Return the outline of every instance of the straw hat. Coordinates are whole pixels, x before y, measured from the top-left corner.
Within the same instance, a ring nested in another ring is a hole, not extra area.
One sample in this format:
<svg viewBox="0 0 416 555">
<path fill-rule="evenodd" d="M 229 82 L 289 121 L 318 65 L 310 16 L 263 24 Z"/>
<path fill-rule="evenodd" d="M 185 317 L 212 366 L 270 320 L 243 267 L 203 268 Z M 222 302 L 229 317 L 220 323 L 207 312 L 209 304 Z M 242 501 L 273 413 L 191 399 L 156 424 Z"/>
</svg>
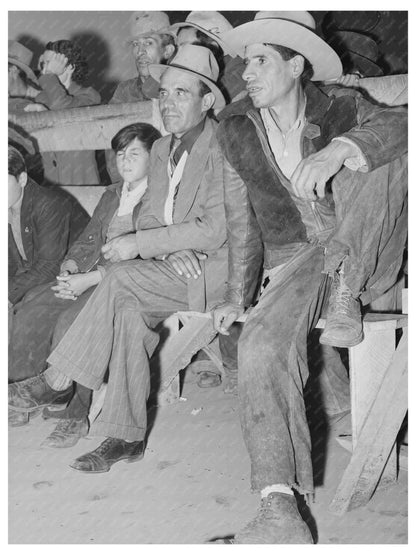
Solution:
<svg viewBox="0 0 416 555">
<path fill-rule="evenodd" d="M 36 83 L 38 82 L 36 77 L 34 73 L 30 67 L 33 57 L 33 52 L 18 42 L 13 40 L 8 40 L 8 62 L 18 67 L 25 72 L 25 73 L 30 80 Z"/>
<path fill-rule="evenodd" d="M 290 12 L 259 12 L 253 21 L 243 24 L 226 33 L 223 37 L 237 52 L 240 56 L 244 57 L 245 46 L 252 44 L 265 43 L 280 45 L 291 49 L 303 55 L 311 63 L 314 72 L 311 80 L 320 81 L 335 79 L 342 75 L 342 66 L 340 58 L 330 46 L 315 33 L 315 23 L 309 12 L 292 11 Z M 277 13 L 279 17 L 273 17 Z"/>
<path fill-rule="evenodd" d="M 208 48 L 191 44 L 187 44 L 180 47 L 172 60 L 167 65 L 159 64 L 149 64 L 149 70 L 150 74 L 156 81 L 160 82 L 161 76 L 167 69 L 172 68 L 177 69 L 195 76 L 207 85 L 215 97 L 214 109 L 222 109 L 225 105 L 225 98 L 216 84 L 219 74 L 219 68 L 214 56 Z"/>
<path fill-rule="evenodd" d="M 177 35 L 182 27 L 192 27 L 200 31 L 217 42 L 223 50 L 224 54 L 228 54 L 234 57 L 236 56 L 236 52 L 223 40 L 222 35 L 228 31 L 232 30 L 234 28 L 227 19 L 217 11 L 194 11 L 189 14 L 184 22 L 180 22 L 172 25 L 171 30 Z"/>
<path fill-rule="evenodd" d="M 131 41 L 142 36 L 154 34 L 168 34 L 175 36 L 173 32 L 171 31 L 169 18 L 166 13 L 157 11 L 135 11 L 131 16 L 129 20 L 130 31 L 129 40 Z"/>
</svg>

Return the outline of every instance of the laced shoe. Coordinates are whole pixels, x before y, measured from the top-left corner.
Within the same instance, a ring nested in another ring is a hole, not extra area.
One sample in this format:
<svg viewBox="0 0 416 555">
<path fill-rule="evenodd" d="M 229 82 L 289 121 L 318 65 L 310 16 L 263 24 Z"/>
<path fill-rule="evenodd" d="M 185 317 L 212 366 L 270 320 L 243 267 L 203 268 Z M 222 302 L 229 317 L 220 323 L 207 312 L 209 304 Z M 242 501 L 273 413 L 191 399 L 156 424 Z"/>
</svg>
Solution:
<svg viewBox="0 0 416 555">
<path fill-rule="evenodd" d="M 29 414 L 26 412 L 19 412 L 9 408 L 8 411 L 8 426 L 11 427 L 20 427 L 28 424 L 29 422 Z"/>
<path fill-rule="evenodd" d="M 72 385 L 67 389 L 63 391 L 57 391 L 51 388 L 46 381 L 44 374 L 43 374 L 17 382 L 9 384 L 8 389 L 8 403 L 9 407 L 16 411 L 27 412 L 32 412 L 49 405 L 67 403 L 70 399 L 72 395 Z"/>
<path fill-rule="evenodd" d="M 361 311 L 359 301 L 353 295 L 351 291 L 345 283 L 342 274 L 336 273 L 334 279 L 329 300 L 328 309 L 325 328 L 320 337 L 320 343 L 340 347 L 352 347 L 360 343 L 363 339 L 363 328 Z"/>
<path fill-rule="evenodd" d="M 276 492 L 272 492 L 267 497 L 262 498 L 260 507 L 257 516 L 238 533 L 235 536 L 234 543 L 241 544 L 312 544 L 313 540 L 307 524 L 303 520 L 298 510 L 295 496 Z"/>
<path fill-rule="evenodd" d="M 41 447 L 62 448 L 72 447 L 78 442 L 80 438 L 84 437 L 88 434 L 89 428 L 88 419 L 79 419 L 81 420 L 73 419 L 68 419 L 60 420 L 52 433 L 41 443 Z"/>
<path fill-rule="evenodd" d="M 103 441 L 98 448 L 77 458 L 69 467 L 79 471 L 89 473 L 101 473 L 109 471 L 113 464 L 121 460 L 129 463 L 143 459 L 145 447 L 144 441 L 131 442 L 127 442 L 121 439 L 113 438 L 108 438 Z"/>
</svg>

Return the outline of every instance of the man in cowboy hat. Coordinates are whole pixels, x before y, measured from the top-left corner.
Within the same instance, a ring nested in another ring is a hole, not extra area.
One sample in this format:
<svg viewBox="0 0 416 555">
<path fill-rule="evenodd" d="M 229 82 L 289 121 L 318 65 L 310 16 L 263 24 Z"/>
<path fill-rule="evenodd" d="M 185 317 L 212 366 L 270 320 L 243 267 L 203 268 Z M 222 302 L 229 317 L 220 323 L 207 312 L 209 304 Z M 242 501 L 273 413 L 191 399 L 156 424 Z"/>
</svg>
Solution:
<svg viewBox="0 0 416 555">
<path fill-rule="evenodd" d="M 329 275 L 334 276 L 336 294 L 332 304 L 342 303 L 347 317 L 357 308 L 350 303 L 361 294 L 363 304 L 390 282 L 400 265 L 406 225 L 405 189 L 406 113 L 402 108 L 381 109 L 349 90 L 329 98 L 309 80 L 337 79 L 343 69 L 335 52 L 311 30 L 311 16 L 305 12 L 280 12 L 277 17 L 263 14 L 227 33 L 224 39 L 245 57 L 246 68 L 244 72 L 249 98 L 226 107 L 217 135 L 226 160 L 224 164 L 225 195 L 230 261 L 225 302 L 214 311 L 214 325 L 223 334 L 250 304 L 263 264 L 269 281 L 257 305 L 248 315 L 239 344 L 239 395 L 242 430 L 251 461 L 252 490 L 261 492 L 261 505 L 257 517 L 235 536 L 236 543 L 312 543 L 312 537 L 298 510 L 293 489 L 305 494 L 313 492 L 310 434 L 306 418 L 303 391 L 308 375 L 306 344 L 308 334 L 315 326 L 330 285 Z M 325 185 L 331 179 L 336 209 Z M 393 232 L 397 234 L 395 246 L 388 242 Z M 337 273 L 342 262 L 345 274 Z"/>
<path fill-rule="evenodd" d="M 213 54 L 206 48 L 188 44 L 180 49 L 170 65 L 155 64 L 150 66 L 150 73 L 160 84 L 159 106 L 164 125 L 171 134 L 155 142 L 151 152 L 148 188 L 136 224 L 137 232 L 109 242 L 103 250 L 106 258 L 113 261 L 129 260 L 114 266 L 106 275 L 73 325 L 48 359 L 49 364 L 68 377 L 91 389 L 99 388 L 109 367 L 109 379 L 103 408 L 95 426 L 95 433 L 108 437 L 96 450 L 78 458 L 71 467 L 83 472 L 104 472 L 121 459 L 137 460 L 144 455 L 146 426 L 146 403 L 149 393 L 149 360 L 159 340 L 153 328 L 172 313 L 181 310 L 208 310 L 222 298 L 226 278 L 228 251 L 226 244 L 222 159 L 215 136 L 217 124 L 206 115 L 211 108 L 224 108 L 225 100 L 216 83 L 219 71 Z M 28 402 L 32 407 L 42 405 L 45 397 L 52 403 L 51 389 L 41 377 L 35 385 L 32 381 L 22 397 L 17 390 L 9 399 L 9 404 L 26 411 Z"/>
<path fill-rule="evenodd" d="M 39 94 L 38 82 L 36 77 L 30 66 L 34 54 L 27 48 L 19 42 L 12 40 L 8 40 L 8 85 L 9 107 L 9 112 L 22 112 L 27 105 L 32 103 L 34 98 Z"/>
<path fill-rule="evenodd" d="M 151 11 L 138 11 L 132 13 L 129 22 L 129 35 L 126 43 L 133 54 L 138 76 L 119 83 L 108 104 L 128 103 L 149 100 L 155 97 L 154 91 L 157 90 L 157 85 L 149 75 L 149 64 L 165 64 L 175 54 L 175 38 L 170 28 L 169 16 L 165 12 Z M 118 174 L 115 161 L 115 155 L 111 149 L 105 152 L 107 170 L 112 182 L 118 180 Z"/>
<path fill-rule="evenodd" d="M 212 11 L 194 11 L 189 14 L 184 22 L 177 23 L 171 26 L 172 31 L 176 33 L 176 39 L 178 47 L 184 44 L 198 44 L 210 48 L 214 53 L 221 69 L 220 74 L 220 83 L 228 101 L 236 101 L 246 95 L 245 84 L 241 76 L 244 69 L 243 65 L 243 61 L 223 39 L 223 35 L 228 31 L 232 30 L 232 26 L 226 18 L 218 12 Z"/>
<path fill-rule="evenodd" d="M 143 91 L 143 87 L 149 76 L 149 64 L 165 64 L 169 58 L 171 58 L 175 51 L 175 41 L 174 36 L 170 29 L 170 24 L 169 17 L 164 12 L 152 11 L 139 11 L 132 14 L 129 21 L 129 36 L 126 42 L 131 49 L 134 58 L 138 76 L 120 83 L 117 87 L 109 103 L 127 103 L 145 100 L 152 98 Z"/>
</svg>

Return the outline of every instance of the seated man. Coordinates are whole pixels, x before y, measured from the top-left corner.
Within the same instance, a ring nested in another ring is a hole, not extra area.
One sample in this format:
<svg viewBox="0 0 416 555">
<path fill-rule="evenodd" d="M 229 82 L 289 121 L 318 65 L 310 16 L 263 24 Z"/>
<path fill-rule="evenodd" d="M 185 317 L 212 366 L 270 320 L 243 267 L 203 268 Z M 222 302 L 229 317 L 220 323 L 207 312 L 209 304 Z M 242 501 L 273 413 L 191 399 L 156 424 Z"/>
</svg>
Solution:
<svg viewBox="0 0 416 555">
<path fill-rule="evenodd" d="M 8 229 L 9 295 L 9 337 L 12 342 L 18 331 L 15 327 L 15 316 L 21 309 L 21 299 L 35 287 L 49 282 L 56 274 L 69 246 L 82 230 L 88 221 L 88 215 L 74 199 L 60 191 L 41 187 L 28 176 L 24 158 L 17 148 L 8 146 L 8 180 L 9 224 Z M 27 415 L 10 414 L 10 425 L 20 425 L 27 422 Z"/>
<path fill-rule="evenodd" d="M 143 198 L 137 221 L 136 233 L 113 239 L 102 249 L 106 257 L 114 262 L 139 256 L 143 259 L 125 261 L 112 267 L 94 292 L 74 323 L 48 359 L 53 368 L 90 389 L 99 388 L 109 367 L 109 380 L 103 408 L 95 426 L 95 433 L 108 437 L 96 450 L 77 459 L 72 467 L 83 472 L 106 472 L 116 462 L 123 459 L 132 461 L 143 457 L 147 421 L 146 406 L 150 385 L 149 360 L 160 338 L 152 329 L 174 312 L 188 309 L 202 311 L 211 309 L 223 297 L 227 266 L 228 251 L 226 244 L 222 159 L 215 136 L 217 124 L 206 115 L 211 108 L 222 108 L 226 105 L 223 96 L 215 83 L 218 77 L 218 66 L 212 53 L 204 47 L 186 44 L 168 66 L 151 65 L 151 75 L 160 82 L 159 106 L 165 127 L 173 134 L 156 141 L 151 152 L 148 188 Z M 40 379 L 23 390 L 9 387 L 9 403 L 17 410 L 26 411 L 51 391 L 44 380 Z"/>
<path fill-rule="evenodd" d="M 8 40 L 8 104 L 9 114 L 24 112 L 32 104 L 35 97 L 39 94 L 38 81 L 33 71 L 30 66 L 33 58 L 33 52 L 18 42 L 13 40 Z"/>
<path fill-rule="evenodd" d="M 343 264 L 342 280 L 354 298 L 360 297 L 363 304 L 390 286 L 400 266 L 406 234 L 406 129 L 407 117 L 404 108 L 384 109 L 367 102 L 357 91 L 328 97 L 311 82 L 338 78 L 343 68 L 335 52 L 307 26 L 311 18 L 307 12 L 287 12 L 285 19 L 257 19 L 228 32 L 225 39 L 245 56 L 246 68 L 244 72 L 249 98 L 227 107 L 218 131 L 218 138 L 225 157 L 224 181 L 230 261 L 225 302 L 214 311 L 214 322 L 217 330 L 223 334 L 253 301 L 253 288 L 263 264 L 268 273 L 269 282 L 257 305 L 248 315 L 239 344 L 239 399 L 242 430 L 251 461 L 252 490 L 261 492 L 261 505 L 257 517 L 235 536 L 235 543 L 312 543 L 312 537 L 298 510 L 293 490 L 306 494 L 314 492 L 310 435 L 305 412 L 303 392 L 308 376 L 306 344 L 309 332 L 315 327 L 328 293 L 331 279 Z M 326 184 L 331 178 L 335 205 L 326 193 Z"/>
</svg>

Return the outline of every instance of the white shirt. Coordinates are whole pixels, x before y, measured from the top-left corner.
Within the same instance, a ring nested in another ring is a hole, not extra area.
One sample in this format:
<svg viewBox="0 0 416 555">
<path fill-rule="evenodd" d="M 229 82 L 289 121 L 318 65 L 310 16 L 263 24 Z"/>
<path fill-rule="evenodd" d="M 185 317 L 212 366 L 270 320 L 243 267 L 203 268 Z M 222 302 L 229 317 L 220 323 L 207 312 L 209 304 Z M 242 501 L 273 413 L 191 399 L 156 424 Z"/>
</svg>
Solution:
<svg viewBox="0 0 416 555">
<path fill-rule="evenodd" d="M 123 183 L 119 207 L 117 213 L 118 216 L 123 216 L 128 215 L 132 213 L 134 208 L 138 203 L 142 197 L 147 188 L 147 176 L 140 181 L 134 190 L 129 190 L 129 186 L 127 182 Z"/>
</svg>

